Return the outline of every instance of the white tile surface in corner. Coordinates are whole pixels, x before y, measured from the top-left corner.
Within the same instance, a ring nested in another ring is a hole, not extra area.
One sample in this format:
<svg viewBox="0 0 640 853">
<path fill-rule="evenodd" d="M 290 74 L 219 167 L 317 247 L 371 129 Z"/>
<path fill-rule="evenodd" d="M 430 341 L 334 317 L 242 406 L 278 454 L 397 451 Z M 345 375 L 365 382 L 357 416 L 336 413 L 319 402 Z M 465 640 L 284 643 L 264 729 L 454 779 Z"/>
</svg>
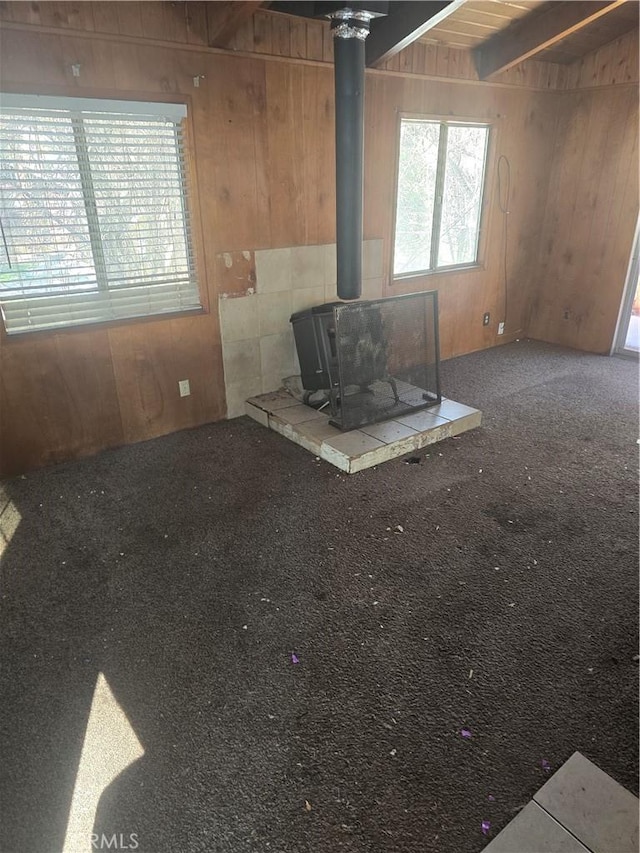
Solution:
<svg viewBox="0 0 640 853">
<path fill-rule="evenodd" d="M 483 853 L 589 853 L 588 849 L 534 802 L 529 802 L 511 822 L 483 849 Z"/>
<path fill-rule="evenodd" d="M 292 285 L 291 278 L 291 249 L 287 248 L 280 249 L 255 250 L 256 278 L 256 288 L 258 293 L 276 292 L 290 290 Z"/>
<path fill-rule="evenodd" d="M 397 422 L 414 430 L 419 431 L 425 431 L 449 423 L 446 418 L 437 416 L 434 412 L 434 408 L 429 408 L 431 409 L 418 411 L 413 413 L 399 416 L 395 418 Z"/>
<path fill-rule="evenodd" d="M 292 339 L 294 335 L 290 329 L 283 333 L 260 337 L 259 344 L 262 370 L 261 374 L 268 377 L 273 376 L 285 377 L 292 374 L 294 364 Z"/>
<path fill-rule="evenodd" d="M 318 245 L 316 246 L 300 246 L 291 248 L 291 284 L 294 289 L 317 287 L 325 286 L 325 246 Z"/>
<path fill-rule="evenodd" d="M 281 409 L 299 405 L 299 401 L 287 393 L 282 391 L 275 391 L 277 392 L 259 394 L 246 401 L 249 403 L 260 408 L 269 413 L 275 412 Z"/>
<path fill-rule="evenodd" d="M 259 333 L 258 318 L 258 298 L 254 295 L 247 296 L 219 299 L 219 309 L 222 339 L 225 344 L 257 337 Z"/>
<path fill-rule="evenodd" d="M 263 374 L 261 388 L 263 393 L 268 393 L 277 391 L 283 387 L 283 382 L 284 374 L 280 373 L 274 374 Z"/>
<path fill-rule="evenodd" d="M 260 395 L 248 401 L 248 405 L 253 406 L 269 414 L 269 427 L 347 473 L 354 473 L 378 465 L 407 453 L 417 451 L 432 443 L 480 425 L 481 412 L 473 410 L 473 416 L 467 415 L 455 421 L 432 417 L 427 424 L 427 429 L 418 431 L 415 427 L 409 427 L 396 421 L 389 421 L 363 429 L 343 432 L 330 424 L 328 415 L 303 405 L 282 389 L 276 393 Z M 264 417 L 256 418 L 264 424 Z"/>
<path fill-rule="evenodd" d="M 593 853 L 638 853 L 638 799 L 579 752 L 575 752 L 534 796 L 534 800 L 573 834 Z"/>
<path fill-rule="evenodd" d="M 416 436 L 419 431 L 394 420 L 386 421 L 361 427 L 360 431 L 365 433 L 387 444 L 407 438 Z"/>
<path fill-rule="evenodd" d="M 272 416 L 277 417 L 283 422 L 291 425 L 295 425 L 318 420 L 322 422 L 326 422 L 326 417 L 323 413 L 316 410 L 309 406 L 300 403 L 280 410 Z"/>
<path fill-rule="evenodd" d="M 251 378 L 234 383 L 230 383 L 226 385 L 227 418 L 230 419 L 245 414 L 245 401 L 255 394 L 260 392 L 261 381 L 259 377 Z"/>
<path fill-rule="evenodd" d="M 245 403 L 245 408 L 244 413 L 255 420 L 263 426 L 268 427 L 269 425 L 269 414 L 262 409 L 254 405 L 247 400 Z"/>
<path fill-rule="evenodd" d="M 300 311 L 322 304 L 325 300 L 325 291 L 324 287 L 315 287 L 311 288 L 305 288 L 292 291 L 292 297 L 291 314 Z"/>
<path fill-rule="evenodd" d="M 383 243 L 382 239 L 364 240 L 363 249 L 363 279 L 374 279 L 382 277 L 383 273 L 382 254 Z"/>
<path fill-rule="evenodd" d="M 330 447 L 349 457 L 360 455 L 368 451 L 375 450 L 380 447 L 384 446 L 384 442 L 377 439 L 358 430 L 346 431 L 337 436 L 324 441 L 323 447 Z"/>
<path fill-rule="evenodd" d="M 478 411 L 471 407 L 446 398 L 443 398 L 440 404 L 433 406 L 428 410 L 433 414 L 446 419 L 452 420 L 466 416 Z"/>
<path fill-rule="evenodd" d="M 262 375 L 260 350 L 258 341 L 254 339 L 224 343 L 223 348 L 223 356 L 225 383 L 227 386 L 258 377 Z"/>
<path fill-rule="evenodd" d="M 361 297 L 364 300 L 371 300 L 383 298 L 383 285 L 384 283 L 382 278 L 375 278 L 371 279 L 363 279 Z"/>
<path fill-rule="evenodd" d="M 335 290 L 337 279 L 337 270 L 336 243 L 323 245 L 324 254 L 325 272 L 325 285 L 327 288 Z"/>
<path fill-rule="evenodd" d="M 259 333 L 261 337 L 287 332 L 290 327 L 289 323 L 291 312 L 291 291 L 286 291 L 257 294 L 259 321 Z"/>
</svg>

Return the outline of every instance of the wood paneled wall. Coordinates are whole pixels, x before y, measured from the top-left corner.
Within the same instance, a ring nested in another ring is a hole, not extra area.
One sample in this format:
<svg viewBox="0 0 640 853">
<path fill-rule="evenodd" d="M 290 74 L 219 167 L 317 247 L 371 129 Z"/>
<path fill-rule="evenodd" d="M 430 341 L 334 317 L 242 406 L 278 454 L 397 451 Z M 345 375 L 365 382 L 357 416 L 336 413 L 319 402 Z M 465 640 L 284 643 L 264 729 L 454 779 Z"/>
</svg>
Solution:
<svg viewBox="0 0 640 853">
<path fill-rule="evenodd" d="M 418 41 L 396 55 L 384 65 L 387 70 L 422 75 L 479 81 L 478 75 L 472 52 L 468 50 L 452 47 L 442 44 L 423 43 Z M 545 90 L 553 90 L 565 87 L 568 71 L 567 67 L 556 63 L 527 60 L 509 70 L 495 76 L 493 83 Z"/>
<path fill-rule="evenodd" d="M 1 32 L 0 76 L 6 90 L 146 98 L 174 96 L 189 102 L 197 199 L 195 222 L 201 235 L 200 260 L 203 291 L 211 311 L 199 315 L 8 338 L 0 332 L 0 472 L 4 475 L 223 418 L 225 407 L 217 300 L 219 287 L 215 257 L 217 253 L 333 242 L 335 238 L 333 76 L 322 41 L 322 61 L 311 63 L 213 51 L 199 46 L 207 37 L 203 4 L 107 3 L 1 4 L 0 15 L 12 20 Z M 504 342 L 525 332 L 531 291 L 541 313 L 546 292 L 537 270 L 542 235 L 550 232 L 548 216 L 568 217 L 563 199 L 547 200 L 547 192 L 559 179 L 553 153 L 564 164 L 559 177 L 581 187 L 581 168 L 572 152 L 578 141 L 562 143 L 568 133 L 567 111 L 582 116 L 587 106 L 568 110 L 574 95 L 458 79 L 437 81 L 412 73 L 369 72 L 367 76 L 366 117 L 365 238 L 383 238 L 386 293 L 435 288 L 440 292 L 442 354 L 444 358 Z M 401 111 L 488 120 L 494 127 L 484 232 L 484 268 L 451 276 L 440 274 L 389 284 L 398 117 Z M 508 156 L 513 174 L 509 222 L 507 335 L 498 339 L 495 331 L 504 311 L 503 220 L 496 207 L 496 159 L 501 154 Z M 275 37 L 271 28 L 271 49 L 318 55 L 321 46 L 312 24 L 302 22 L 306 27 Z M 600 121 L 616 112 L 606 90 L 593 106 L 593 117 L 580 126 L 593 137 Z M 605 150 L 618 161 L 629 147 L 630 121 Z M 613 207 L 614 191 L 598 173 L 598 197 Z M 554 249 L 544 264 L 550 281 L 563 256 Z M 190 378 L 192 396 L 179 398 L 178 379 Z M 587 227 L 578 213 L 576 234 L 587 240 Z M 165 17 L 155 18 L 155 31 L 147 15 L 160 5 Z M 492 326 L 482 327 L 483 312 L 491 312 Z M 604 253 L 600 263 L 605 275 L 611 254 Z M 81 63 L 80 78 L 72 76 L 71 64 Z M 625 110 L 628 105 L 621 91 L 615 103 Z M 205 75 L 198 89 L 192 83 L 196 75 Z M 446 74 L 455 73 L 449 54 Z M 619 228 L 624 214 L 615 208 Z M 145 37 L 132 37 L 138 26 Z M 174 28 L 176 10 L 181 24 Z"/>
<path fill-rule="evenodd" d="M 194 219 L 202 235 L 200 260 L 203 294 L 211 310 L 205 314 L 11 337 L 0 331 L 0 471 L 5 475 L 223 418 L 226 413 L 217 303 L 216 252 L 333 242 L 335 235 L 333 163 L 333 80 L 329 69 L 243 59 L 218 53 L 175 50 L 149 45 L 2 29 L 0 73 L 5 90 L 148 98 L 171 95 L 188 99 L 191 114 L 195 176 L 199 199 Z M 190 378 L 192 396 L 179 398 L 177 381 Z M 81 77 L 73 78 L 70 64 L 81 63 Z M 193 76 L 204 74 L 200 88 L 193 87 Z"/>
<path fill-rule="evenodd" d="M 561 95 L 556 142 L 550 165 L 549 189 L 528 325 L 529 335 L 538 339 L 600 353 L 608 353 L 612 343 L 630 255 L 638 211 L 638 90 L 631 85 Z"/>
<path fill-rule="evenodd" d="M 0 20 L 8 23 L 167 42 L 188 45 L 207 45 L 209 41 L 211 2 L 187 2 L 72 2 L 0 2 Z M 229 50 L 321 62 L 333 63 L 333 42 L 328 21 L 301 18 L 259 9 L 234 35 L 228 45 Z M 437 44 L 415 42 L 384 65 L 385 70 L 421 75 L 479 81 L 471 51 Z M 509 71 L 497 76 L 494 82 L 543 89 L 566 88 L 569 66 L 532 60 L 524 62 Z"/>
<path fill-rule="evenodd" d="M 636 29 L 587 54 L 582 58 L 568 66 L 568 71 L 564 83 L 564 89 L 577 89 L 615 85 L 626 83 L 639 83 L 639 35 Z"/>
<path fill-rule="evenodd" d="M 88 33 L 104 34 L 207 46 L 208 39 L 207 2 L 158 2 L 154 0 L 138 2 L 91 2 L 87 0 L 63 0 L 59 2 L 14 2 L 3 0 L 0 4 L 0 20 L 8 23 Z"/>
<path fill-rule="evenodd" d="M 74 31 L 85 36 L 91 34 L 194 46 L 208 46 L 212 3 L 191 0 L 171 3 L 154 0 L 131 0 L 127 2 L 90 2 L 86 0 L 63 0 L 59 2 L 22 2 L 0 0 L 0 21 L 11 26 L 26 26 L 46 30 Z M 638 34 L 635 30 L 624 35 L 570 65 L 528 60 L 495 77 L 493 83 L 522 86 L 542 90 L 573 89 L 639 81 Z M 328 63 L 333 63 L 333 44 L 328 21 L 300 18 L 266 10 L 259 10 L 237 30 L 228 45 L 228 50 Z M 433 43 L 415 42 L 384 65 L 386 70 L 411 74 L 479 81 L 471 51 Z"/>
<path fill-rule="evenodd" d="M 557 116 L 555 98 L 543 93 L 501 88 L 482 87 L 482 98 L 476 86 L 447 83 L 426 85 L 416 78 L 373 76 L 367 91 L 367 154 L 365 164 L 365 190 L 366 220 L 369 236 L 384 236 L 384 269 L 390 270 L 395 187 L 398 111 L 437 116 L 455 116 L 486 121 L 492 124 L 483 228 L 485 240 L 481 240 L 483 265 L 480 269 L 455 273 L 437 273 L 390 283 L 387 275 L 386 295 L 434 288 L 439 291 L 441 352 L 445 358 L 512 340 L 524 334 L 528 295 L 532 280 L 548 186 L 548 164 L 552 155 Z M 497 338 L 497 324 L 504 319 L 505 300 L 503 218 L 497 207 L 497 161 L 501 154 L 507 157 L 511 167 L 511 200 L 509 217 L 507 326 L 504 337 Z M 482 314 L 491 313 L 491 326 L 482 326 Z"/>
<path fill-rule="evenodd" d="M 236 34 L 230 45 L 230 49 L 290 57 L 302 57 L 318 61 L 333 62 L 333 44 L 328 22 L 311 19 L 303 19 L 266 11 L 258 11 Z M 383 65 L 386 70 L 411 74 L 479 81 L 471 51 L 440 44 L 415 42 Z M 495 82 L 541 89 L 563 88 L 566 82 L 567 67 L 558 64 L 533 61 L 526 61 L 510 71 L 497 76 Z"/>
<path fill-rule="evenodd" d="M 608 353 L 613 342 L 638 213 L 638 33 L 637 29 L 596 50 L 569 66 L 565 93 L 558 96 L 558 120 L 555 144 L 550 162 L 550 180 L 538 257 L 534 261 L 535 275 L 531 294 L 527 332 L 534 338 L 593 352 Z"/>
</svg>

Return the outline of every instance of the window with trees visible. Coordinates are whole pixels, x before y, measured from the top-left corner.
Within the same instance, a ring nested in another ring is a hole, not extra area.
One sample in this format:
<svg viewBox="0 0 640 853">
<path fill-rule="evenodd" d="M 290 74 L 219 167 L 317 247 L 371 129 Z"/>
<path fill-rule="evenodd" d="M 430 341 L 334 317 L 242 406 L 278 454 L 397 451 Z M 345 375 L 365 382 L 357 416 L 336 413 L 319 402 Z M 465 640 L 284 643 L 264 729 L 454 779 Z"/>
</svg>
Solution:
<svg viewBox="0 0 640 853">
<path fill-rule="evenodd" d="M 479 240 L 489 132 L 489 125 L 413 118 L 401 118 L 394 251 L 394 276 L 410 275 L 446 268 L 472 266 L 478 263 Z"/>
<path fill-rule="evenodd" d="M 187 187 L 187 163 L 184 126 L 186 117 L 186 105 L 0 94 L 0 305 L 8 334 L 201 309 L 192 245 Z"/>
</svg>

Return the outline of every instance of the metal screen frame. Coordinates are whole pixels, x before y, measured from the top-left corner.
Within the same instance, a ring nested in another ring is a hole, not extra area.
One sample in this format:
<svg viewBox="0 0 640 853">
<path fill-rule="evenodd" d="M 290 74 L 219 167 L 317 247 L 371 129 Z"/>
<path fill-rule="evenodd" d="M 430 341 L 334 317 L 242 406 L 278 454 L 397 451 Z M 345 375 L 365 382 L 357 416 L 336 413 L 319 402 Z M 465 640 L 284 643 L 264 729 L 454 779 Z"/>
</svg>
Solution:
<svg viewBox="0 0 640 853">
<path fill-rule="evenodd" d="M 361 312 L 364 303 L 368 307 L 380 306 L 388 309 L 391 304 L 410 300 L 430 300 L 433 307 L 433 340 L 434 358 L 431 366 L 434 372 L 435 384 L 435 392 L 432 399 L 426 399 L 418 405 L 405 403 L 405 410 L 390 414 L 379 412 L 377 416 L 365 421 L 369 424 L 378 423 L 430 408 L 441 403 L 442 399 L 440 379 L 440 368 L 438 306 L 438 294 L 435 290 L 394 296 L 378 299 L 354 302 L 333 306 L 333 316 L 336 338 L 338 369 L 338 385 L 331 388 L 330 399 L 332 415 L 331 423 L 343 430 L 355 429 L 366 424 L 354 425 L 344 415 L 344 400 L 348 397 L 345 393 L 347 385 L 345 378 L 345 355 L 339 340 L 340 316 L 345 313 L 359 309 Z M 378 377 L 378 381 L 387 381 L 393 387 L 394 377 Z M 418 385 L 414 388 L 429 393 L 427 389 L 421 389 Z M 397 393 L 394 386 L 394 393 L 397 401 Z"/>
</svg>

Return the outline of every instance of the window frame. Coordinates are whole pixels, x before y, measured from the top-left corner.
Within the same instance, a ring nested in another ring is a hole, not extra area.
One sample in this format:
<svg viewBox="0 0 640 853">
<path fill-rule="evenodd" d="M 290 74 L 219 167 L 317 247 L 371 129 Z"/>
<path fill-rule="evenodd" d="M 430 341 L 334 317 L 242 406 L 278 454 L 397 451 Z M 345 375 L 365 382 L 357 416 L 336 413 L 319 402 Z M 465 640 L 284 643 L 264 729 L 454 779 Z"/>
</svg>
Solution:
<svg viewBox="0 0 640 853">
<path fill-rule="evenodd" d="M 211 307 L 204 249 L 204 235 L 199 192 L 199 182 L 197 173 L 193 99 L 190 94 L 181 92 L 150 92 L 141 90 L 127 91 L 116 89 L 89 88 L 81 91 L 76 87 L 54 85 L 48 86 L 11 85 L 3 83 L 2 90 L 4 94 L 87 99 L 138 103 L 184 104 L 187 113 L 182 122 L 183 130 L 184 153 L 186 162 L 186 210 L 191 229 L 191 247 L 194 261 L 200 308 L 129 317 L 116 318 L 73 325 L 8 333 L 3 322 L 0 318 L 0 337 L 5 340 L 19 340 L 26 336 L 39 339 L 61 335 L 78 335 L 115 328 L 174 320 L 200 317 L 211 313 Z"/>
<path fill-rule="evenodd" d="M 493 162 L 497 129 L 494 119 L 486 117 L 478 117 L 428 114 L 398 111 L 395 158 L 395 173 L 391 238 L 390 281 L 391 285 L 413 279 L 428 277 L 441 274 L 471 272 L 485 269 L 486 237 L 493 171 Z M 433 266 L 427 269 L 398 273 L 394 272 L 399 181 L 399 174 L 402 124 L 403 120 L 411 120 L 441 124 L 436 175 L 436 192 L 430 250 L 430 262 L 437 258 L 439 246 L 441 218 L 446 165 L 446 157 L 440 156 L 446 148 L 447 131 L 443 134 L 442 127 L 457 126 L 466 126 L 487 128 L 487 134 L 483 173 L 475 260 L 469 263 L 438 266 Z"/>
</svg>

